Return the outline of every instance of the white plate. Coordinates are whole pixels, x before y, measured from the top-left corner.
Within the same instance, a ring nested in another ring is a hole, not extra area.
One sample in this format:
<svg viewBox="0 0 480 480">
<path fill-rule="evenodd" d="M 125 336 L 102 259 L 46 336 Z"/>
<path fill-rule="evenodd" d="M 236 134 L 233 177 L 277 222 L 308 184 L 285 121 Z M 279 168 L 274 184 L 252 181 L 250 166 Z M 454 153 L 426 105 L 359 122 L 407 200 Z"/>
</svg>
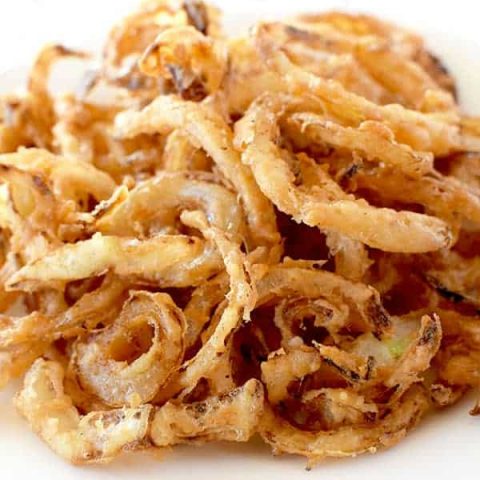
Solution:
<svg viewBox="0 0 480 480">
<path fill-rule="evenodd" d="M 304 470 L 305 461 L 291 457 L 272 458 L 268 447 L 257 440 L 247 445 L 239 444 L 212 445 L 203 447 L 180 447 L 162 454 L 161 459 L 145 454 L 125 455 L 109 466 L 71 467 L 52 453 L 16 414 L 11 406 L 13 387 L 0 394 L 0 480 L 23 479 L 75 480 L 100 479 L 146 479 L 173 478 L 177 480 L 256 479 L 296 480 L 302 478 L 322 478 L 328 480 L 408 480 L 478 479 L 480 468 L 480 418 L 469 417 L 468 412 L 474 399 L 470 396 L 453 408 L 432 415 L 395 448 L 386 451 L 352 459 L 327 461 L 310 472 Z M 464 109 L 480 115 L 480 37 L 475 2 L 464 0 L 445 2 L 425 0 L 403 0 L 395 3 L 378 0 L 324 0 L 316 2 L 307 0 L 218 0 L 225 12 L 227 31 L 237 32 L 256 19 L 278 17 L 301 11 L 335 8 L 370 12 L 414 28 L 425 35 L 429 44 L 456 76 Z M 99 45 L 109 25 L 135 5 L 136 0 L 84 0 L 80 2 L 56 0 L 17 0 L 13 2 L 1 2 L 0 11 L 0 90 L 5 91 L 18 85 L 20 68 L 29 64 L 35 51 L 46 41 L 61 42 L 73 47 L 94 47 Z"/>
</svg>

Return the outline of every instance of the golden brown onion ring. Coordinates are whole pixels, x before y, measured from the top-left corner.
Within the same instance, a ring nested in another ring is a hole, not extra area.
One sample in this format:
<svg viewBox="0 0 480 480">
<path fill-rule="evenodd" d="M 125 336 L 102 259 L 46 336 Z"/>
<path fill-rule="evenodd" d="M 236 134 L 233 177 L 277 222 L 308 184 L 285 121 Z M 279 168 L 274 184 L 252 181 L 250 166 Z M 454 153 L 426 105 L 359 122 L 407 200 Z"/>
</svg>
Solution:
<svg viewBox="0 0 480 480">
<path fill-rule="evenodd" d="M 254 275 L 258 296 L 257 307 L 277 297 L 297 296 L 314 299 L 323 298 L 335 305 L 346 305 L 350 310 L 350 315 L 357 311 L 360 317 L 374 334 L 380 337 L 389 327 L 391 322 L 380 301 L 379 295 L 373 288 L 360 283 L 355 283 L 347 280 L 336 274 L 326 271 L 291 266 L 287 263 L 269 267 L 259 266 L 254 266 Z"/>
<path fill-rule="evenodd" d="M 195 356 L 184 364 L 178 378 L 174 379 L 173 384 L 170 388 L 177 391 L 195 386 L 201 377 L 208 377 L 208 373 L 214 370 L 219 359 L 226 351 L 228 341 L 232 333 L 240 324 L 242 320 L 248 320 L 256 300 L 256 292 L 251 283 L 249 271 L 250 265 L 237 244 L 229 239 L 222 231 L 208 225 L 207 219 L 202 212 L 196 211 L 182 214 L 182 221 L 190 226 L 200 229 L 205 237 L 215 243 L 225 263 L 225 268 L 230 279 L 230 290 L 227 295 L 228 303 L 223 311 L 216 327 L 212 334 L 202 346 Z"/>
<path fill-rule="evenodd" d="M 133 406 L 149 402 L 179 367 L 184 353 L 183 335 L 185 328 L 185 320 L 182 312 L 175 304 L 169 295 L 162 293 L 153 294 L 141 291 L 137 291 L 132 294 L 124 305 L 120 316 L 107 328 L 89 336 L 75 345 L 73 360 L 81 385 L 108 405 L 116 407 L 129 405 Z"/>
</svg>

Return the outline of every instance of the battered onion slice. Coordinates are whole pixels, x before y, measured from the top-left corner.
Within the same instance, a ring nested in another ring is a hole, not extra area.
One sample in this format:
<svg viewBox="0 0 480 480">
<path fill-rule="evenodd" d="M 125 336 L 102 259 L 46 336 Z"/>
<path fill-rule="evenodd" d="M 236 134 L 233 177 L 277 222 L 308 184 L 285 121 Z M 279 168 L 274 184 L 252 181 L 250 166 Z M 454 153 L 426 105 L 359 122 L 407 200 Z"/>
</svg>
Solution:
<svg viewBox="0 0 480 480">
<path fill-rule="evenodd" d="M 215 243 L 224 261 L 226 271 L 229 276 L 230 290 L 227 295 L 228 303 L 222 313 L 217 325 L 212 334 L 202 346 L 195 356 L 184 364 L 179 375 L 170 387 L 173 392 L 194 387 L 202 376 L 208 378 L 209 373 L 215 370 L 218 360 L 227 351 L 227 343 L 233 332 L 240 324 L 242 320 L 248 320 L 256 300 L 256 291 L 251 283 L 249 271 L 250 265 L 237 244 L 229 239 L 224 233 L 217 229 L 209 226 L 207 220 L 203 214 L 197 211 L 182 214 L 182 221 L 201 230 L 204 236 Z"/>
<path fill-rule="evenodd" d="M 327 232 L 327 237 L 326 241 L 331 255 L 335 258 L 335 273 L 353 281 L 361 281 L 364 277 L 373 263 L 369 258 L 368 249 L 360 242 L 344 235 L 339 234 L 335 232 Z"/>
<path fill-rule="evenodd" d="M 252 379 L 243 385 L 221 396 L 209 397 L 204 401 L 187 404 L 179 404 L 174 401 L 169 402 L 155 411 L 152 422 L 150 433 L 151 440 L 154 445 L 160 447 L 165 447 L 183 443 L 203 443 L 209 441 L 230 441 L 243 442 L 248 441 L 256 431 L 264 407 L 263 392 L 263 387 L 260 381 Z"/>
<path fill-rule="evenodd" d="M 377 336 L 381 337 L 389 329 L 391 322 L 380 301 L 379 295 L 373 288 L 360 283 L 351 282 L 333 273 L 316 269 L 311 269 L 294 266 L 287 261 L 283 264 L 267 267 L 259 265 L 254 267 L 254 277 L 258 295 L 257 307 L 276 297 L 290 297 L 295 296 L 312 299 L 323 298 L 335 305 L 341 305 L 347 307 L 351 315 L 357 314 L 366 327 Z M 346 318 L 345 313 L 341 318 Z"/>
<path fill-rule="evenodd" d="M 343 148 L 357 152 L 369 161 L 381 162 L 391 166 L 415 178 L 433 170 L 433 155 L 429 152 L 416 152 L 410 146 L 397 143 L 394 138 L 392 131 L 382 123 L 370 120 L 362 122 L 357 128 L 345 127 L 313 113 L 295 113 L 287 121 L 298 127 L 309 143 L 318 144 L 325 144 L 337 148 Z"/>
<path fill-rule="evenodd" d="M 11 166 L 0 166 L 0 178 L 4 183 L 0 184 L 0 227 L 10 234 L 9 242 L 11 252 L 16 255 L 18 261 L 29 261 L 34 260 L 42 256 L 52 247 L 56 246 L 60 243 L 57 236 L 60 226 L 64 221 L 69 222 L 69 215 L 72 210 L 68 205 L 56 199 L 42 177 L 19 170 Z"/>
<path fill-rule="evenodd" d="M 273 207 L 258 187 L 249 169 L 242 164 L 239 154 L 233 146 L 232 132 L 220 114 L 201 104 L 183 101 L 171 96 L 160 96 L 140 112 L 125 112 L 118 115 L 116 119 L 116 130 L 118 135 L 125 137 L 130 137 L 143 133 L 169 133 L 173 130 L 180 129 L 194 144 L 201 145 L 213 160 L 227 180 L 231 183 L 240 196 L 247 218 L 247 222 L 254 245 L 275 245 L 279 243 L 279 239 Z"/>
<path fill-rule="evenodd" d="M 376 192 L 383 199 L 419 204 L 425 207 L 426 211 L 434 214 L 438 217 L 454 221 L 460 217 L 475 223 L 480 224 L 480 196 L 477 191 L 455 178 L 434 172 L 417 179 L 413 179 L 403 175 L 390 168 L 366 169 L 360 170 L 351 177 L 351 182 L 355 187 Z"/>
<path fill-rule="evenodd" d="M 184 340 L 185 320 L 182 312 L 175 304 L 169 295 L 162 293 L 152 294 L 147 292 L 137 291 L 132 294 L 125 304 L 120 315 L 111 326 L 87 337 L 85 341 L 80 341 L 76 344 L 73 356 L 74 368 L 78 370 L 79 381 L 83 387 L 111 406 L 140 405 L 150 401 L 179 367 L 184 353 Z"/>
<path fill-rule="evenodd" d="M 99 287 L 91 292 L 85 294 L 70 307 L 60 313 L 51 314 L 35 311 L 28 315 L 20 317 L 15 317 L 4 315 L 0 317 L 0 348 L 21 344 L 33 346 L 40 339 L 51 342 L 59 338 L 73 338 L 85 329 L 89 331 L 96 328 L 99 324 L 108 325 L 114 319 L 119 312 L 121 303 L 125 296 L 126 285 L 120 280 L 113 276 L 107 276 Z"/>
<path fill-rule="evenodd" d="M 368 452 L 375 453 L 378 449 L 391 446 L 398 442 L 406 435 L 407 431 L 415 426 L 429 407 L 429 402 L 426 392 L 420 387 L 412 387 L 390 410 L 384 418 L 372 424 L 361 424 L 344 426 L 332 431 L 316 432 L 308 432 L 295 428 L 286 421 L 274 414 L 270 408 L 266 408 L 259 429 L 263 439 L 272 446 L 274 454 L 287 453 L 306 456 L 310 467 L 319 461 L 327 457 L 346 457 Z"/>
<path fill-rule="evenodd" d="M 439 350 L 442 337 L 442 330 L 439 316 L 434 314 L 430 316 L 425 315 L 421 320 L 420 329 L 416 339 L 404 353 L 400 359 L 395 369 L 385 383 L 388 386 L 400 386 L 395 393 L 398 396 L 406 390 L 412 384 L 419 380 L 419 375 L 428 369 L 434 356 Z"/>
<path fill-rule="evenodd" d="M 139 61 L 139 68 L 144 74 L 155 77 L 160 76 L 173 82 L 178 93 L 185 98 L 201 97 L 213 93 L 218 90 L 227 71 L 227 57 L 225 48 L 218 42 L 204 35 L 192 26 L 180 26 L 167 29 L 159 34 L 155 40 L 147 49 Z M 199 87 L 204 91 L 196 92 Z"/>
<path fill-rule="evenodd" d="M 191 25 L 204 34 L 215 36 L 220 35 L 219 14 L 216 8 L 196 0 L 150 0 L 143 3 L 140 8 L 117 24 L 110 32 L 104 52 L 105 59 L 104 63 L 108 67 L 124 67 L 131 58 L 142 53 L 161 31 L 169 27 Z"/>
<path fill-rule="evenodd" d="M 410 59 L 421 67 L 435 82 L 439 86 L 452 93 L 456 98 L 456 89 L 454 80 L 440 60 L 429 52 L 425 47 L 423 39 L 411 31 L 374 17 L 362 14 L 353 14 L 342 12 L 335 11 L 316 14 L 308 14 L 297 17 L 301 25 L 314 26 L 319 23 L 330 25 L 340 32 L 359 37 L 368 36 L 374 36 L 385 40 L 394 53 Z"/>
<path fill-rule="evenodd" d="M 33 174 L 42 175 L 50 183 L 53 194 L 65 200 L 70 199 L 75 200 L 82 199 L 89 194 L 99 201 L 107 199 L 113 192 L 116 186 L 110 176 L 104 172 L 85 162 L 71 161 L 52 154 L 42 149 L 28 148 L 30 149 L 21 149 L 16 153 L 0 155 L 0 165 L 11 166 Z"/>
<path fill-rule="evenodd" d="M 199 238 L 182 235 L 159 235 L 143 241 L 128 237 L 104 236 L 98 233 L 90 239 L 62 246 L 39 259 L 28 264 L 11 276 L 7 284 L 7 288 L 31 291 L 48 286 L 61 289 L 67 282 L 101 275 L 108 271 L 141 283 L 153 283 L 160 286 L 181 287 L 197 285 L 214 274 L 219 272 L 222 267 L 220 256 L 212 253 L 215 247 Z M 157 255 L 160 250 L 163 255 Z"/>
<path fill-rule="evenodd" d="M 34 345 L 28 344 L 13 345 L 6 347 L 0 347 L 0 390 L 4 388 L 10 381 L 24 374 L 25 372 L 39 356 L 43 354 L 48 346 L 48 343 L 40 341 L 36 341 Z"/>
<path fill-rule="evenodd" d="M 273 322 L 279 330 L 281 334 L 281 346 L 288 350 L 298 339 L 293 327 L 305 329 L 305 320 L 312 320 L 312 327 L 326 329 L 334 340 L 341 338 L 340 331 L 348 325 L 350 314 L 350 309 L 346 304 L 342 303 L 335 305 L 330 301 L 328 301 L 323 298 L 310 298 L 303 296 L 301 290 L 293 288 L 290 292 L 286 292 L 287 296 L 280 301 L 275 307 Z"/>
<path fill-rule="evenodd" d="M 442 326 L 437 314 L 422 315 L 422 312 L 412 312 L 404 317 L 392 317 L 392 331 L 380 341 L 369 334 L 363 334 L 357 337 L 354 342 L 347 347 L 348 351 L 344 355 L 344 360 L 340 356 L 336 360 L 336 364 L 348 370 L 351 359 L 357 357 L 370 358 L 371 367 L 364 378 L 367 382 L 364 391 L 368 393 L 368 388 L 381 383 L 393 391 L 388 402 L 393 402 L 397 399 L 413 384 L 422 381 L 423 376 L 428 372 L 434 357 L 439 352 L 442 336 Z"/>
<path fill-rule="evenodd" d="M 19 269 L 19 261 L 18 257 L 15 253 L 10 251 L 3 260 L 2 265 L 0 269 L 0 312 L 4 312 L 9 309 L 19 296 L 19 292 L 7 292 L 5 289 L 5 283 L 12 274 Z"/>
<path fill-rule="evenodd" d="M 206 180 L 214 180 L 206 175 L 202 175 L 184 172 L 172 173 L 162 172 L 153 178 L 137 185 L 122 202 L 117 202 L 110 208 L 105 209 L 96 223 L 96 229 L 105 234 L 114 235 L 143 237 L 149 234 L 149 230 L 175 228 L 179 213 L 183 208 L 198 208 L 203 210 L 212 225 L 234 236 L 243 236 L 245 228 L 243 217 L 243 213 L 234 193 L 222 186 Z"/>
<path fill-rule="evenodd" d="M 29 174 L 11 166 L 0 166 L 0 176 L 2 192 L 2 207 L 0 213 L 1 228 L 11 230 L 12 235 L 28 235 L 33 236 L 34 233 L 40 232 L 51 239 L 55 238 L 57 226 L 60 221 L 58 208 L 53 195 L 51 191 L 45 183 L 42 177 Z"/>
<path fill-rule="evenodd" d="M 425 280 L 442 296 L 450 299 L 456 302 L 461 302 L 470 303 L 476 306 L 480 305 L 479 274 L 479 268 L 480 262 L 479 257 L 465 258 L 455 251 L 441 251 L 424 259 L 422 265 L 425 272 Z"/>
<path fill-rule="evenodd" d="M 282 211 L 292 216 L 296 221 L 336 231 L 363 242 L 370 246 L 387 251 L 399 251 L 409 253 L 435 250 L 448 246 L 452 240 L 450 231 L 445 223 L 437 218 L 405 211 L 399 212 L 390 209 L 374 208 L 364 201 L 352 199 L 345 194 L 323 169 L 317 168 L 317 175 L 323 182 L 316 187 L 306 190 L 297 184 L 295 176 L 283 158 L 280 149 L 277 145 L 278 133 L 277 119 L 284 108 L 283 101 L 268 95 L 254 102 L 245 115 L 236 125 L 236 145 L 243 149 L 242 160 L 245 165 L 249 165 L 263 193 Z"/>
<path fill-rule="evenodd" d="M 152 407 L 148 404 L 137 408 L 128 408 L 94 412 L 81 416 L 69 397 L 64 393 L 63 382 L 64 373 L 62 367 L 56 362 L 38 359 L 26 375 L 23 387 L 16 397 L 15 404 L 18 410 L 26 419 L 32 428 L 58 455 L 75 464 L 110 461 L 124 450 L 130 450 L 145 447 Z"/>
</svg>

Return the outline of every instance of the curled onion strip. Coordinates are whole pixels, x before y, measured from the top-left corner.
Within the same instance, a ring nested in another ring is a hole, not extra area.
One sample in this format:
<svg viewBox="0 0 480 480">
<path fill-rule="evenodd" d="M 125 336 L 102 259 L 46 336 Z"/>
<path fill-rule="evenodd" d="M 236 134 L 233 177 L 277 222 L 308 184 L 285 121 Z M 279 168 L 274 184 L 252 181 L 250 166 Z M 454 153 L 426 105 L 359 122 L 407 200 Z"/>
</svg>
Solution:
<svg viewBox="0 0 480 480">
<path fill-rule="evenodd" d="M 287 453 L 307 456 L 309 467 L 326 457 L 342 457 L 355 455 L 368 452 L 375 453 L 379 448 L 391 446 L 404 437 L 408 430 L 415 426 L 425 412 L 429 407 L 429 402 L 423 388 L 415 387 L 408 391 L 386 417 L 372 425 L 352 425 L 340 427 L 332 431 L 318 432 L 306 432 L 293 427 L 284 420 L 275 415 L 270 408 L 266 408 L 260 427 L 260 433 L 265 441 L 271 445 L 275 453 Z"/>
<path fill-rule="evenodd" d="M 119 317 L 107 328 L 90 336 L 75 345 L 74 362 L 79 375 L 79 381 L 88 390 L 110 406 L 119 406 L 144 404 L 151 400 L 179 367 L 184 353 L 183 333 L 185 328 L 185 320 L 182 312 L 174 303 L 169 295 L 161 293 L 154 294 L 138 291 L 132 294 L 125 304 Z M 128 359 L 129 352 L 136 357 L 133 361 Z"/>
<path fill-rule="evenodd" d="M 23 388 L 16 396 L 15 403 L 18 410 L 26 419 L 34 431 L 58 454 L 71 462 L 76 464 L 111 460 L 122 451 L 145 447 L 152 407 L 147 405 L 136 408 L 129 408 L 92 412 L 84 416 L 80 415 L 70 399 L 64 392 L 62 367 L 55 362 L 38 359 L 26 375 Z"/>
</svg>

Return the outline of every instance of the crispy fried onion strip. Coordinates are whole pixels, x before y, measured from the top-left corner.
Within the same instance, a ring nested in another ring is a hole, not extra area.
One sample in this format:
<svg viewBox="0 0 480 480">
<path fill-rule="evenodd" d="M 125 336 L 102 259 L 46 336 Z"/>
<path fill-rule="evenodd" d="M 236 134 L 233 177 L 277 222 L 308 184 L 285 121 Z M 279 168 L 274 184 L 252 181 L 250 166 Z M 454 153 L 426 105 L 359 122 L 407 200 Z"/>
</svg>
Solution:
<svg viewBox="0 0 480 480">
<path fill-rule="evenodd" d="M 355 283 L 347 280 L 338 275 L 325 271 L 298 267 L 287 263 L 269 267 L 261 266 L 255 267 L 254 274 L 258 295 L 257 307 L 276 297 L 282 298 L 296 296 L 312 299 L 323 298 L 335 305 L 344 305 L 350 309 L 350 315 L 357 313 L 369 330 L 379 337 L 389 329 L 390 320 L 380 301 L 379 295 L 373 288 L 360 283 Z"/>
<path fill-rule="evenodd" d="M 21 344 L 33 344 L 40 339 L 51 342 L 59 338 L 71 338 L 81 333 L 83 329 L 91 330 L 96 328 L 99 324 L 108 325 L 119 312 L 122 301 L 125 295 L 126 286 L 121 280 L 114 276 L 107 276 L 98 288 L 81 296 L 79 300 L 66 310 L 56 315 L 48 315 L 37 312 L 21 317 L 14 317 L 6 315 L 0 316 L 0 348 Z"/>
<path fill-rule="evenodd" d="M 218 41 L 204 35 L 192 26 L 179 26 L 164 30 L 147 49 L 139 61 L 139 68 L 144 74 L 155 77 L 160 76 L 173 82 L 178 92 L 182 94 L 198 81 L 204 88 L 206 94 L 211 94 L 219 88 L 227 71 L 227 60 L 226 49 Z"/>
<path fill-rule="evenodd" d="M 211 169 L 212 162 L 205 152 L 191 143 L 188 137 L 179 130 L 175 130 L 167 136 L 162 156 L 162 166 L 163 170 L 169 172 L 186 171 L 207 171 Z"/>
<path fill-rule="evenodd" d="M 68 216 L 72 209 L 64 203 L 55 198 L 51 191 L 40 176 L 28 173 L 11 166 L 0 166 L 0 192 L 0 227 L 10 234 L 9 242 L 10 252 L 16 256 L 11 259 L 14 263 L 34 260 L 45 254 L 51 247 L 60 244 L 57 235 L 63 221 L 69 222 Z"/>
<path fill-rule="evenodd" d="M 274 453 L 288 453 L 306 456 L 310 466 L 327 457 L 346 457 L 368 452 L 373 453 L 380 448 L 392 446 L 403 438 L 409 429 L 414 427 L 429 407 L 429 402 L 426 392 L 420 387 L 412 387 L 390 410 L 386 416 L 375 423 L 343 426 L 331 431 L 317 432 L 308 432 L 297 429 L 281 418 L 274 414 L 272 409 L 266 408 L 259 428 L 262 438 L 272 446 Z"/>
<path fill-rule="evenodd" d="M 19 292 L 7 292 L 5 289 L 5 284 L 9 277 L 20 268 L 18 256 L 16 255 L 13 251 L 8 252 L 3 260 L 2 265 L 0 268 L 0 312 L 4 312 L 8 310 L 16 300 L 19 296 Z M 1 206 L 1 199 L 0 204 Z"/>
<path fill-rule="evenodd" d="M 60 221 L 60 212 L 51 191 L 40 176 L 33 175 L 11 166 L 0 166 L 1 195 L 0 206 L 0 226 L 11 231 L 14 239 L 11 243 L 16 244 L 15 237 L 32 237 L 37 232 L 52 240 L 56 237 L 56 229 Z M 26 248 L 27 244 L 22 244 L 22 248 Z M 27 238 L 23 238 L 24 243 Z"/>
<path fill-rule="evenodd" d="M 211 225 L 233 235 L 240 235 L 244 234 L 243 214 L 236 198 L 235 194 L 220 185 L 207 181 L 208 176 L 181 172 L 170 173 L 162 172 L 155 177 L 137 185 L 128 195 L 124 201 L 115 203 L 112 207 L 104 211 L 96 223 L 96 229 L 104 234 L 126 236 L 138 236 L 142 237 L 148 234 L 148 227 L 155 226 L 162 228 L 174 227 L 180 210 L 186 208 L 190 209 L 196 208 L 204 211 Z"/>
<path fill-rule="evenodd" d="M 357 381 L 363 379 L 368 381 L 365 385 L 382 382 L 385 386 L 395 389 L 390 401 L 394 400 L 400 396 L 413 384 L 421 380 L 421 376 L 429 369 L 432 360 L 439 350 L 442 337 L 442 329 L 439 317 L 435 314 L 423 315 L 413 312 L 407 316 L 392 318 L 392 331 L 380 341 L 368 333 L 359 336 L 349 348 L 349 351 L 340 354 L 329 347 L 320 346 L 320 351 L 330 355 L 331 363 L 340 371 L 350 372 L 356 370 L 351 367 L 353 358 L 371 358 L 371 367 L 368 371 L 368 375 L 355 375 L 356 379 L 350 375 L 350 380 Z M 328 354 L 324 348 L 330 348 Z"/>
<path fill-rule="evenodd" d="M 439 249 L 448 246 L 452 239 L 447 225 L 437 218 L 405 211 L 397 212 L 390 209 L 372 207 L 366 201 L 354 199 L 345 194 L 323 169 L 317 168 L 317 174 L 322 176 L 322 183 L 315 188 L 306 189 L 301 186 L 297 186 L 295 176 L 283 158 L 280 149 L 277 145 L 278 130 L 277 119 L 284 108 L 283 101 L 268 95 L 253 103 L 246 114 L 236 125 L 236 144 L 243 149 L 242 159 L 243 163 L 250 166 L 263 193 L 282 211 L 292 216 L 296 221 L 336 231 L 363 242 L 370 246 L 387 251 L 422 252 Z"/>
<path fill-rule="evenodd" d="M 241 198 L 247 217 L 247 222 L 255 245 L 272 244 L 277 244 L 279 240 L 273 208 L 270 202 L 261 192 L 248 168 L 242 165 L 239 154 L 233 146 L 231 130 L 223 119 L 221 115 L 204 105 L 183 101 L 171 96 L 160 96 L 140 112 L 126 112 L 119 114 L 116 118 L 116 130 L 119 135 L 125 137 L 132 137 L 141 133 L 169 133 L 173 130 L 180 129 L 188 136 L 191 142 L 197 145 L 201 145 L 214 161 L 222 173 L 233 186 Z"/>
<path fill-rule="evenodd" d="M 369 269 L 373 262 L 369 258 L 368 249 L 360 242 L 335 232 L 326 232 L 327 237 L 326 241 L 331 255 L 333 255 L 335 260 L 335 273 L 353 281 L 361 281 Z"/>
<path fill-rule="evenodd" d="M 256 44 L 267 64 L 286 80 L 288 93 L 295 95 L 310 93 L 322 100 L 328 112 L 349 126 L 357 126 L 362 122 L 368 120 L 383 121 L 394 133 L 397 142 L 406 144 L 419 151 L 429 151 L 436 155 L 444 155 L 452 152 L 466 149 L 476 151 L 480 146 L 475 138 L 467 147 L 460 133 L 458 116 L 454 114 L 434 113 L 428 114 L 408 109 L 398 104 L 393 104 L 384 106 L 375 104 L 360 96 L 348 91 L 338 82 L 324 79 L 309 72 L 291 62 L 273 37 L 269 35 L 269 24 L 260 24 L 255 31 L 255 38 Z"/>
<path fill-rule="evenodd" d="M 361 123 L 357 128 L 349 127 L 344 127 L 319 115 L 312 113 L 293 113 L 287 121 L 297 127 L 310 143 L 317 144 L 325 144 L 337 148 L 344 148 L 359 153 L 369 161 L 383 162 L 415 178 L 433 170 L 433 155 L 429 152 L 417 152 L 407 145 L 397 143 L 391 130 L 381 122 L 369 120 Z"/>
<path fill-rule="evenodd" d="M 132 408 L 115 409 L 107 411 L 95 411 L 81 417 L 69 397 L 64 393 L 63 382 L 64 373 L 62 367 L 56 362 L 38 359 L 26 375 L 23 387 L 14 400 L 18 410 L 26 419 L 34 431 L 59 455 L 69 461 L 76 464 L 111 460 L 124 450 L 130 450 L 143 447 L 148 430 L 152 407 L 148 405 Z"/>
<path fill-rule="evenodd" d="M 175 304 L 169 295 L 162 293 L 153 294 L 142 291 L 137 291 L 132 294 L 125 304 L 120 315 L 111 326 L 89 336 L 76 344 L 73 359 L 81 385 L 109 405 L 115 407 L 127 405 L 133 406 L 149 402 L 180 366 L 184 352 L 183 336 L 185 325 L 183 313 Z"/>
<path fill-rule="evenodd" d="M 296 335 L 292 330 L 292 326 L 304 327 L 304 319 L 308 318 L 313 319 L 313 327 L 321 327 L 327 329 L 332 338 L 339 338 L 339 331 L 348 324 L 350 310 L 347 305 L 341 304 L 336 305 L 321 298 L 306 298 L 302 296 L 294 297 L 287 296 L 276 305 L 273 320 L 275 325 L 279 330 L 281 334 L 281 343 L 282 347 L 289 348 L 295 340 Z"/>
<path fill-rule="evenodd" d="M 455 178 L 434 172 L 417 179 L 413 179 L 401 174 L 390 168 L 383 168 L 369 169 L 361 169 L 351 178 L 356 187 L 377 192 L 383 199 L 402 201 L 408 203 L 416 203 L 424 206 L 427 212 L 431 212 L 437 216 L 444 219 L 454 218 L 459 216 L 475 223 L 480 223 L 480 197 L 476 191 Z"/>
<path fill-rule="evenodd" d="M 150 436 L 153 444 L 159 447 L 164 447 L 183 443 L 215 441 L 230 441 L 243 442 L 248 441 L 255 432 L 264 408 L 263 387 L 260 381 L 251 379 L 242 386 L 220 396 L 210 397 L 203 401 L 186 404 L 179 404 L 174 401 L 169 402 L 155 411 L 151 425 Z"/>
<path fill-rule="evenodd" d="M 210 321 L 211 316 L 215 307 L 223 301 L 228 291 L 228 275 L 222 272 L 210 280 L 197 287 L 192 294 L 191 298 L 184 310 L 185 317 L 187 322 L 187 327 L 185 335 L 186 348 L 191 347 L 196 341 L 198 337 L 204 328 Z"/>
<path fill-rule="evenodd" d="M 66 282 L 95 276 L 110 271 L 122 277 L 128 277 L 132 280 L 164 286 L 180 287 L 198 285 L 222 268 L 221 258 L 212 244 L 199 238 L 182 235 L 159 235 L 143 241 L 128 237 L 106 236 L 97 233 L 90 239 L 72 244 L 66 244 L 41 258 L 27 265 L 11 276 L 7 284 L 9 288 L 31 291 L 50 285 L 59 288 L 63 287 Z"/>
<path fill-rule="evenodd" d="M 201 230 L 204 236 L 215 243 L 223 258 L 226 270 L 230 278 L 230 290 L 227 295 L 228 303 L 223 311 L 215 329 L 209 338 L 202 346 L 195 356 L 183 365 L 181 373 L 173 382 L 173 389 L 181 390 L 195 386 L 201 377 L 208 377 L 209 372 L 214 370 L 219 358 L 226 352 L 226 347 L 231 334 L 240 324 L 242 320 L 248 320 L 256 301 L 256 292 L 251 283 L 249 271 L 249 263 L 237 244 L 228 239 L 223 232 L 213 227 L 208 226 L 207 220 L 202 213 L 198 212 L 184 212 L 182 221 Z"/>
<path fill-rule="evenodd" d="M 89 194 L 99 201 L 107 199 L 113 192 L 116 186 L 114 182 L 108 174 L 96 168 L 87 162 L 71 161 L 60 156 L 54 155 L 45 150 L 29 148 L 30 149 L 21 149 L 16 153 L 0 155 L 0 165 L 11 166 L 30 173 L 43 175 L 51 184 L 52 192 L 61 198 L 75 200 Z"/>
<path fill-rule="evenodd" d="M 8 108 L 8 120 L 2 129 L 0 151 L 2 152 L 15 151 L 21 145 L 29 146 L 34 145 L 41 148 L 49 149 L 53 147 L 52 127 L 55 121 L 55 114 L 53 106 L 54 100 L 49 91 L 48 84 L 52 68 L 58 60 L 66 57 L 83 59 L 87 57 L 86 53 L 70 50 L 60 45 L 46 45 L 39 53 L 32 67 L 28 80 L 28 90 L 25 96 L 14 98 L 7 102 Z"/>
</svg>

